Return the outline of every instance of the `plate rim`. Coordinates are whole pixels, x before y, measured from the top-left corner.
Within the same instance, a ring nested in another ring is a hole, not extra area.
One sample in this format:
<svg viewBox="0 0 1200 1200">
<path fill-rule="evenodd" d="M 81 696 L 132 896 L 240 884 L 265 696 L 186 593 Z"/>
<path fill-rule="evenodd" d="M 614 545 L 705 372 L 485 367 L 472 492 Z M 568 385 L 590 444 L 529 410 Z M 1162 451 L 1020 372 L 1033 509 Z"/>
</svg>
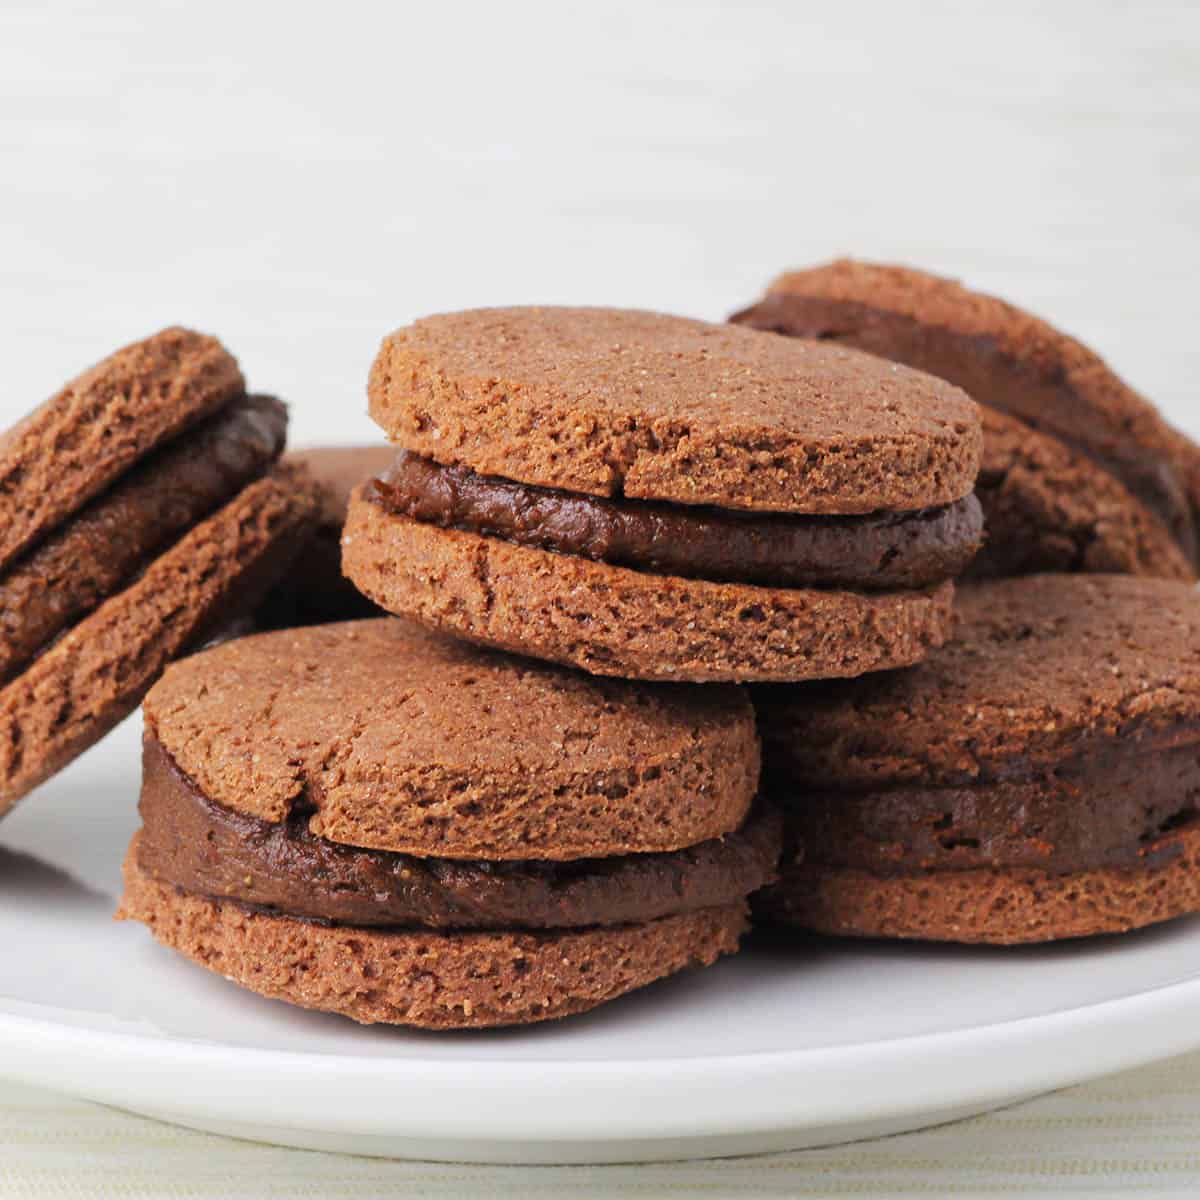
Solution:
<svg viewBox="0 0 1200 1200">
<path fill-rule="evenodd" d="M 953 1106 L 1000 1104 L 1200 1047 L 1200 1023 L 1188 1020 L 1200 998 L 1200 975 L 1125 996 L 985 1025 L 826 1047 L 678 1058 L 570 1060 L 388 1058 L 250 1047 L 120 1030 L 104 1030 L 0 1010 L 0 1075 L 137 1111 L 247 1122 L 269 1121 L 289 1129 L 444 1139 L 629 1141 L 755 1133 L 894 1117 Z M 327 1098 L 316 1120 L 309 1095 L 318 1084 Z M 912 1071 L 920 1064 L 925 1088 L 912 1088 Z M 177 1085 L 183 1071 L 190 1084 L 182 1104 Z M 383 1097 L 408 1101 L 372 1111 Z M 284 1086 L 307 1078 L 310 1092 Z M 737 1083 L 737 1104 L 728 1103 L 728 1086 Z M 1129 1036 L 1096 1038 L 1116 1027 Z M 564 1084 L 570 1088 L 571 1104 L 562 1103 Z M 400 1097 L 380 1085 L 402 1085 Z"/>
</svg>

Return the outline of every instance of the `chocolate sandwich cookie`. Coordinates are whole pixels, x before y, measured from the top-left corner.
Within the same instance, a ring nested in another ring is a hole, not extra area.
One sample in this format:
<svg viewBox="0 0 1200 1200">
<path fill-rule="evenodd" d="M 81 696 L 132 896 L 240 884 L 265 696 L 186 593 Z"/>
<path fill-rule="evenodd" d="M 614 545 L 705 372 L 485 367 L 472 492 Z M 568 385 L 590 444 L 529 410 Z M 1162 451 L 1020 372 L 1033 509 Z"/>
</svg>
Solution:
<svg viewBox="0 0 1200 1200">
<path fill-rule="evenodd" d="M 387 337 L 373 367 L 369 388 L 371 414 L 401 450 L 392 466 L 354 493 L 342 546 L 346 575 L 380 607 L 458 636 L 607 675 L 666 680 L 780 680 L 852 675 L 916 662 L 946 634 L 953 580 L 980 546 L 982 517 L 972 493 L 982 439 L 975 405 L 945 382 L 844 349 L 792 343 L 749 331 L 650 313 L 601 309 L 487 309 L 428 318 Z"/>
<path fill-rule="evenodd" d="M 237 364 L 214 339 L 173 328 L 121 351 L 82 376 L 0 439 L 0 751 L 0 813 L 82 751 L 135 708 L 167 662 L 234 621 L 275 578 L 315 515 L 316 496 L 301 472 L 276 466 L 286 436 L 286 409 L 273 398 L 247 395 Z"/>
<path fill-rule="evenodd" d="M 443 639 L 397 620 L 382 618 L 257 635 L 191 657 L 171 667 L 147 698 L 141 828 L 129 852 L 121 917 L 144 921 L 160 941 L 260 994 L 370 1022 L 449 1028 L 527 1023 L 580 1012 L 684 968 L 733 952 L 746 925 L 747 896 L 775 877 L 782 830 L 777 816 L 755 804 L 759 769 L 753 711 L 737 687 L 668 687 L 598 679 Z"/>
<path fill-rule="evenodd" d="M 787 922 L 834 934 L 1010 944 L 1122 932 L 1200 910 L 1200 596 L 1187 584 L 1131 576 L 1062 574 L 976 584 L 960 588 L 957 638 L 913 670 L 849 682 L 755 689 L 764 748 L 764 792 L 784 808 L 788 829 L 806 850 L 763 899 L 763 912 Z"/>
<path fill-rule="evenodd" d="M 1093 351 L 1045 322 L 998 299 L 972 291 L 955 282 L 908 268 L 844 260 L 784 275 L 771 284 L 765 299 L 732 317 L 735 324 L 852 347 L 935 374 L 962 387 L 984 407 L 984 450 L 978 488 L 988 531 L 987 543 L 968 573 L 977 578 L 1049 571 L 1117 572 L 1193 580 L 1198 562 L 1197 513 L 1200 508 L 1200 447 L 1166 423 L 1151 404 L 1121 380 Z"/>
<path fill-rule="evenodd" d="M 385 446 L 325 447 L 288 452 L 283 461 L 304 467 L 320 489 L 320 511 L 314 532 L 301 546 L 286 573 L 268 593 L 256 614 L 256 624 L 263 629 L 285 628 L 380 615 L 380 611 L 342 575 L 340 541 L 352 488 L 383 472 L 395 456 L 395 450 Z"/>
</svg>

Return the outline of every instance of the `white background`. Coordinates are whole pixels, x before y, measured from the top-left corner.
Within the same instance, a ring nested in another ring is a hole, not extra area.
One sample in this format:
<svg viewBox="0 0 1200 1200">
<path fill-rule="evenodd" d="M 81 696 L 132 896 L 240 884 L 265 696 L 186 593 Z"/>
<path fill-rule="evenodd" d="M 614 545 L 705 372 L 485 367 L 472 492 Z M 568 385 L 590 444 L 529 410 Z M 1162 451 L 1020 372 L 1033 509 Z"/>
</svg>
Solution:
<svg viewBox="0 0 1200 1200">
<path fill-rule="evenodd" d="M 489 303 L 564 302 L 638 305 L 719 319 L 754 296 L 778 270 L 847 253 L 920 264 L 1006 295 L 1086 338 L 1185 427 L 1200 435 L 1200 355 L 1196 291 L 1200 268 L 1200 4 L 1181 2 L 792 3 L 624 2 L 363 3 L 75 3 L 5 0 L 0 5 L 0 423 L 8 423 L 111 348 L 175 321 L 217 333 L 240 358 L 252 385 L 293 402 L 295 444 L 375 438 L 363 411 L 367 365 L 383 333 L 425 312 Z"/>
</svg>

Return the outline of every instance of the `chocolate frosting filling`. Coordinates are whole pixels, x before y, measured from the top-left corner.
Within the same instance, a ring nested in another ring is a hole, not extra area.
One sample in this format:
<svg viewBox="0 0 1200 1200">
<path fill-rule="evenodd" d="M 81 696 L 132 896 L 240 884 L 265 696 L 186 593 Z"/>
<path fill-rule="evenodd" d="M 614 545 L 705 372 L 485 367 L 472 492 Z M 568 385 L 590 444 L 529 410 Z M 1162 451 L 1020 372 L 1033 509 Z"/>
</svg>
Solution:
<svg viewBox="0 0 1200 1200">
<path fill-rule="evenodd" d="M 158 555 L 192 527 L 236 495 L 246 485 L 263 475 L 283 450 L 287 421 L 286 408 L 270 397 L 242 397 L 145 460 L 11 567 L 0 581 L 0 685 L 12 678 L 76 621 L 137 576 Z"/>
<path fill-rule="evenodd" d="M 732 320 L 759 329 L 800 337 L 834 341 L 924 370 L 958 385 L 979 402 L 1008 413 L 1056 437 L 1089 458 L 1117 479 L 1164 523 L 1194 564 L 1200 561 L 1200 541 L 1185 482 L 1170 462 L 1141 448 L 1132 436 L 1119 440 L 1102 436 L 1061 369 L 1049 368 L 1032 357 L 1027 361 L 1012 356 L 991 337 L 964 334 L 859 302 L 779 292 L 770 294 Z"/>
<path fill-rule="evenodd" d="M 224 899 L 296 917 L 349 925 L 446 929 L 563 929 L 639 922 L 734 902 L 774 880 L 780 852 L 781 822 L 777 813 L 760 805 L 738 832 L 680 851 L 568 862 L 465 862 L 354 848 L 317 837 L 308 830 L 308 813 L 297 812 L 284 824 L 248 817 L 211 800 L 180 770 L 158 740 L 148 733 L 144 742 L 141 811 L 144 827 L 139 840 L 138 863 L 143 870 L 192 894 Z"/>
<path fill-rule="evenodd" d="M 718 509 L 622 499 L 611 500 L 480 476 L 466 468 L 445 466 L 403 451 L 372 489 L 375 501 L 389 510 L 419 521 L 498 538 L 518 544 L 669 575 L 783 587 L 846 587 L 866 590 L 923 588 L 959 575 L 982 544 L 983 517 L 974 495 L 947 506 L 908 513 L 880 513 L 863 516 L 746 515 Z"/>
<path fill-rule="evenodd" d="M 1160 865 L 1180 853 L 1172 832 L 1200 815 L 1200 732 L 1193 741 L 1149 754 L 1114 745 L 1039 776 L 942 787 L 900 787 L 861 792 L 806 792 L 801 784 L 787 784 L 776 775 L 770 792 L 784 810 L 789 830 L 806 848 L 808 860 L 885 875 L 916 871 L 980 868 L 1038 868 L 1057 875 L 1108 866 Z"/>
</svg>

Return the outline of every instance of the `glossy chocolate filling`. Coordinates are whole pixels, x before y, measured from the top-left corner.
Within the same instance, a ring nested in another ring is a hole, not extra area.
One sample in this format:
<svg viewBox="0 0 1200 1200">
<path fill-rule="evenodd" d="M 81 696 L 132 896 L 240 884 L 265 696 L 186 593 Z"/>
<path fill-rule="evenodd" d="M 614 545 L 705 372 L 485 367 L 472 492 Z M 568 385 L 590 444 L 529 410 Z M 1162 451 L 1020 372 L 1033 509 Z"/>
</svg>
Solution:
<svg viewBox="0 0 1200 1200">
<path fill-rule="evenodd" d="M 962 334 L 862 303 L 775 292 L 732 319 L 736 322 L 791 336 L 834 341 L 930 372 L 959 386 L 979 402 L 1012 415 L 1058 438 L 1120 480 L 1149 510 L 1159 516 L 1193 563 L 1200 563 L 1200 541 L 1185 482 L 1170 462 L 1142 450 L 1131 437 L 1105 436 L 1090 419 L 1088 405 L 1082 404 L 1063 371 L 1035 361 L 1017 358 L 999 346 L 994 338 Z"/>
<path fill-rule="evenodd" d="M 1058 770 L 1023 778 L 942 787 L 901 787 L 857 793 L 805 792 L 800 784 L 775 778 L 770 791 L 784 809 L 789 829 L 806 846 L 808 860 L 828 865 L 863 869 L 882 876 L 916 871 L 980 868 L 1038 868 L 1057 875 L 1110 866 L 1160 866 L 1181 852 L 1174 833 L 1200 816 L 1200 729 L 1193 741 L 1154 752 L 1118 746 L 1099 748 Z"/>
<path fill-rule="evenodd" d="M 285 407 L 269 397 L 243 397 L 132 468 L 126 475 L 9 568 L 0 581 L 0 685 L 12 679 L 70 627 L 135 578 L 158 556 L 198 522 L 219 508 L 269 469 L 283 449 L 287 420 Z"/>
<path fill-rule="evenodd" d="M 865 590 L 923 588 L 961 574 L 982 544 L 983 515 L 974 495 L 947 506 L 914 512 L 841 517 L 743 514 L 718 509 L 622 499 L 611 500 L 480 476 L 465 468 L 444 466 L 404 451 L 373 487 L 374 500 L 392 512 L 441 527 L 463 530 L 523 545 L 669 575 L 783 587 L 845 587 Z"/>
<path fill-rule="evenodd" d="M 210 800 L 176 765 L 156 738 L 146 733 L 140 809 L 144 825 L 139 841 L 138 862 L 143 871 L 189 892 L 306 919 L 360 926 L 448 929 L 562 929 L 638 922 L 735 902 L 775 879 L 781 844 L 781 820 L 775 811 L 760 806 L 737 832 L 681 851 L 568 862 L 465 862 L 350 847 L 314 836 L 307 827 L 311 813 L 295 812 L 286 823 L 273 823 L 246 816 Z"/>
</svg>

